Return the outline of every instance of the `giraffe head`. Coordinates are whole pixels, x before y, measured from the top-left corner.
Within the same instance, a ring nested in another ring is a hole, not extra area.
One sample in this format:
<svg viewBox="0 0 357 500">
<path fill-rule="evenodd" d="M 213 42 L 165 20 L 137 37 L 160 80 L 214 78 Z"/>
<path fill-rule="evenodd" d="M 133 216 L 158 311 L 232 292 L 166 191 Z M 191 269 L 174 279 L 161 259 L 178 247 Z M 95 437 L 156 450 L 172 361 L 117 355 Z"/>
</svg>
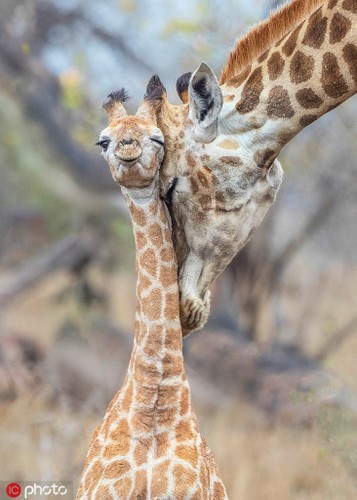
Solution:
<svg viewBox="0 0 357 500">
<path fill-rule="evenodd" d="M 164 140 L 162 132 L 156 125 L 155 111 L 159 101 L 155 93 L 155 86 L 152 77 L 147 87 L 143 102 L 135 115 L 128 116 L 123 104 L 128 98 L 126 91 L 122 89 L 109 95 L 108 100 L 103 106 L 108 116 L 109 124 L 100 134 L 97 144 L 101 146 L 103 155 L 109 165 L 114 181 L 120 184 L 125 189 L 140 189 L 148 187 L 158 180 L 158 171 L 164 156 Z"/>
<path fill-rule="evenodd" d="M 209 287 L 214 279 L 219 275 L 238 251 L 244 246 L 261 222 L 274 200 L 282 179 L 282 169 L 276 160 L 277 152 L 260 146 L 259 141 L 255 142 L 253 130 L 259 130 L 259 116 L 255 117 L 256 122 L 249 129 L 235 134 L 234 123 L 237 112 L 225 88 L 220 86 L 217 78 L 209 66 L 203 62 L 194 73 L 182 75 L 177 82 L 177 90 L 184 105 L 176 106 L 169 103 L 164 88 L 161 83 L 162 98 L 157 108 L 157 120 L 165 138 L 165 158 L 160 173 L 162 195 L 168 202 L 173 224 L 173 237 L 179 265 L 181 319 L 184 330 L 189 331 L 202 326 L 208 317 L 209 305 Z"/>
</svg>

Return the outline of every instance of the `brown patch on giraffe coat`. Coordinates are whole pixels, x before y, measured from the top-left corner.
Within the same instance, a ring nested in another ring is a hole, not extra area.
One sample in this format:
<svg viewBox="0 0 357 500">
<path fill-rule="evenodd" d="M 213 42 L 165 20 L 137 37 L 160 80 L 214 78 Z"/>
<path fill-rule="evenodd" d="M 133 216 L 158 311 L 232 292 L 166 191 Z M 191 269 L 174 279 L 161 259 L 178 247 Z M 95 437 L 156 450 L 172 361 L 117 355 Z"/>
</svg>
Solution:
<svg viewBox="0 0 357 500">
<path fill-rule="evenodd" d="M 133 384 L 131 381 L 127 384 L 125 392 L 123 396 L 122 404 L 122 408 L 124 412 L 128 412 L 130 410 L 133 394 Z"/>
<path fill-rule="evenodd" d="M 171 405 L 177 403 L 179 398 L 180 392 L 180 385 L 176 384 L 170 385 L 164 385 L 159 387 L 158 393 L 157 408 L 164 409 L 167 405 Z M 180 358 L 176 356 L 176 359 L 172 362 L 177 365 L 177 364 L 181 365 L 181 355 Z M 179 374 L 181 371 L 183 366 L 180 366 Z"/>
<path fill-rule="evenodd" d="M 140 442 L 138 442 L 135 447 L 133 453 L 133 458 L 136 466 L 140 466 L 148 462 L 148 457 L 149 447 L 144 444 Z"/>
<path fill-rule="evenodd" d="M 167 349 L 171 349 L 173 351 L 182 351 L 181 337 L 182 337 L 181 327 L 176 328 L 172 328 L 171 325 L 167 330 L 165 342 L 165 345 Z"/>
<path fill-rule="evenodd" d="M 196 180 L 192 177 L 190 178 L 191 190 L 191 191 L 193 195 L 196 195 L 199 190 L 200 189 L 198 184 Z"/>
<path fill-rule="evenodd" d="M 96 486 L 98 478 L 99 478 L 103 475 L 104 469 L 104 468 L 99 459 L 97 459 L 91 464 L 89 472 L 86 474 L 84 482 L 84 486 L 85 490 L 89 492 L 90 491 Z"/>
<path fill-rule="evenodd" d="M 170 462 L 168 459 L 167 461 L 155 466 L 152 475 L 152 485 L 151 494 L 152 498 L 162 498 L 167 495 L 168 487 L 169 487 L 168 483 L 168 479 L 167 475 Z"/>
<path fill-rule="evenodd" d="M 136 471 L 134 481 L 134 487 L 131 493 L 131 498 L 135 499 L 136 500 L 146 500 L 147 496 L 147 472 L 144 468 L 144 470 L 140 470 Z"/>
<path fill-rule="evenodd" d="M 239 114 L 244 114 L 249 113 L 258 106 L 260 100 L 260 96 L 264 88 L 262 74 L 262 68 L 258 66 L 252 73 L 244 85 L 242 92 L 240 101 L 236 104 L 236 108 Z"/>
<path fill-rule="evenodd" d="M 104 484 L 101 484 L 96 491 L 96 497 L 104 500 L 108 500 L 112 498 L 112 494 L 111 490 L 109 486 Z"/>
<path fill-rule="evenodd" d="M 216 191 L 215 194 L 216 202 L 218 205 L 221 204 L 225 204 L 226 199 L 226 195 L 224 191 Z"/>
<path fill-rule="evenodd" d="M 156 404 L 155 403 L 157 395 L 157 389 L 155 386 L 147 385 L 143 385 L 136 393 L 135 403 L 139 404 L 139 405 L 143 404 L 148 406 L 152 406 Z"/>
<path fill-rule="evenodd" d="M 285 64 L 285 62 L 279 52 L 274 52 L 269 59 L 267 63 L 268 71 L 270 80 L 275 80 L 282 74 Z"/>
<path fill-rule="evenodd" d="M 162 287 L 166 289 L 167 288 L 176 283 L 177 279 L 177 269 L 176 265 L 173 265 L 169 267 L 167 266 L 162 266 L 160 270 L 159 280 Z"/>
<path fill-rule="evenodd" d="M 141 299 L 142 313 L 151 321 L 155 321 L 160 319 L 162 312 L 162 304 L 163 300 L 161 288 L 154 288 L 150 293 Z"/>
<path fill-rule="evenodd" d="M 161 352 L 162 348 L 163 329 L 161 325 L 150 325 L 149 330 L 149 334 L 148 339 L 144 346 L 143 345 L 143 350 L 146 355 L 150 357 L 157 355 Z"/>
<path fill-rule="evenodd" d="M 163 372 L 163 378 L 173 377 L 177 377 L 181 375 L 183 368 L 182 356 L 181 351 L 179 355 L 173 354 L 175 353 L 166 352 L 162 360 Z"/>
<path fill-rule="evenodd" d="M 186 162 L 187 164 L 190 168 L 194 168 L 196 164 L 196 161 L 194 157 L 190 151 L 188 151 L 185 156 Z"/>
<path fill-rule="evenodd" d="M 181 396 L 180 413 L 181 416 L 186 415 L 190 407 L 190 395 L 188 390 L 187 387 L 183 387 Z"/>
<path fill-rule="evenodd" d="M 263 53 L 263 54 L 259 56 L 257 60 L 258 62 L 259 63 L 263 63 L 261 62 L 265 61 L 269 54 L 269 50 L 268 50 Z"/>
<path fill-rule="evenodd" d="M 196 468 L 198 463 L 199 456 L 196 447 L 195 447 L 191 445 L 178 445 L 175 450 L 175 452 L 176 456 L 189 463 L 192 467 Z"/>
<path fill-rule="evenodd" d="M 328 5 L 328 9 L 330 9 L 330 10 L 334 8 L 337 4 L 338 0 L 329 0 Z"/>
<path fill-rule="evenodd" d="M 291 118 L 295 114 L 291 104 L 288 92 L 284 88 L 283 86 L 275 86 L 270 90 L 269 95 L 267 101 L 267 113 L 269 117 L 273 119 L 284 118 Z"/>
<path fill-rule="evenodd" d="M 115 429 L 111 430 L 109 435 L 110 439 L 116 442 L 126 443 L 124 444 L 128 446 L 129 446 L 130 442 L 129 429 L 128 423 L 126 419 L 121 419 L 116 425 Z"/>
<path fill-rule="evenodd" d="M 322 17 L 321 7 L 310 17 L 306 30 L 305 34 L 302 41 L 303 44 L 313 48 L 319 49 L 324 41 L 327 29 L 327 16 Z"/>
<path fill-rule="evenodd" d="M 131 490 L 132 484 L 132 480 L 129 476 L 124 478 L 118 479 L 113 485 L 115 492 L 120 492 L 118 493 L 122 494 L 122 492 L 127 492 Z M 106 500 L 112 500 L 112 495 L 107 498 Z"/>
<path fill-rule="evenodd" d="M 142 248 L 147 244 L 147 240 L 145 235 L 144 233 L 140 231 L 136 231 L 135 234 L 136 246 Z"/>
<path fill-rule="evenodd" d="M 343 5 L 342 3 L 342 8 L 346 10 L 356 14 L 357 12 L 357 5 L 355 0 L 344 0 Z"/>
<path fill-rule="evenodd" d="M 246 66 L 241 72 L 234 76 L 228 83 L 229 86 L 232 86 L 237 88 L 241 86 L 241 85 L 248 77 L 251 71 L 251 65 Z"/>
<path fill-rule="evenodd" d="M 207 485 L 207 469 L 206 469 L 204 461 L 202 461 L 200 466 L 199 475 L 200 481 L 203 487 L 205 486 L 203 485 Z"/>
<path fill-rule="evenodd" d="M 140 268 L 144 269 L 149 276 L 151 276 L 156 277 L 158 273 L 158 266 L 156 254 L 152 248 L 147 248 L 143 253 L 139 255 L 139 264 Z"/>
<path fill-rule="evenodd" d="M 300 89 L 296 94 L 296 98 L 298 102 L 303 108 L 307 109 L 311 109 L 318 108 L 323 104 L 323 100 L 310 88 Z"/>
<path fill-rule="evenodd" d="M 176 406 L 171 408 L 169 407 L 164 407 L 163 409 L 159 408 L 156 409 L 155 419 L 155 423 L 160 427 L 161 426 L 168 428 L 172 428 L 176 419 L 177 415 L 177 410 Z"/>
<path fill-rule="evenodd" d="M 161 433 L 156 436 L 156 447 L 155 458 L 161 458 L 167 455 L 167 452 L 171 445 L 171 440 L 170 442 L 169 435 L 165 432 Z"/>
<path fill-rule="evenodd" d="M 254 160 L 256 163 L 258 168 L 260 168 L 269 167 L 276 157 L 277 153 L 273 150 L 269 148 L 256 152 L 254 156 Z"/>
<path fill-rule="evenodd" d="M 142 274 L 140 277 L 140 285 L 141 289 L 146 290 L 152 285 L 152 281 L 147 276 Z"/>
<path fill-rule="evenodd" d="M 173 469 L 173 473 L 175 477 L 180 478 L 180 480 L 175 482 L 174 498 L 180 499 L 185 497 L 187 492 L 188 487 L 191 487 L 195 483 L 196 479 L 196 472 L 191 469 L 184 466 L 180 464 L 176 464 Z"/>
<path fill-rule="evenodd" d="M 170 247 L 166 247 L 162 249 L 161 249 L 159 254 L 159 258 L 161 262 L 172 262 L 172 260 L 175 260 L 175 256 L 173 254 L 173 249 Z"/>
<path fill-rule="evenodd" d="M 356 65 L 357 57 L 357 48 L 354 44 L 348 43 L 343 49 L 343 56 L 348 66 L 351 75 L 355 83 L 356 85 L 357 83 L 357 63 Z"/>
<path fill-rule="evenodd" d="M 227 165 L 238 167 L 243 165 L 243 162 L 239 156 L 229 156 L 225 155 L 227 156 L 223 156 L 218 159 L 218 162 Z"/>
<path fill-rule="evenodd" d="M 306 56 L 302 51 L 297 51 L 294 55 L 291 60 L 289 73 L 291 82 L 297 84 L 304 82 L 308 80 L 312 77 L 314 66 L 314 58 L 311 56 Z"/>
<path fill-rule="evenodd" d="M 88 463 L 95 457 L 99 456 L 101 452 L 102 447 L 97 438 L 94 438 L 94 442 L 92 437 L 92 443 L 87 457 Z"/>
<path fill-rule="evenodd" d="M 154 406 L 144 408 L 135 408 L 135 410 L 132 414 L 130 418 L 130 426 L 132 431 L 141 433 L 142 432 L 148 432 L 152 429 L 154 417 Z M 148 383 L 148 381 L 154 383 L 159 383 L 159 377 L 156 377 L 157 380 L 154 382 L 151 379 L 152 371 L 147 374 L 143 373 L 136 377 L 138 380 L 143 381 L 140 383 Z"/>
<path fill-rule="evenodd" d="M 333 17 L 331 21 L 330 30 L 330 43 L 333 44 L 341 42 L 351 28 L 352 24 L 350 20 L 338 12 L 336 12 Z"/>
<path fill-rule="evenodd" d="M 336 98 L 340 97 L 348 91 L 348 87 L 346 82 L 343 76 L 340 71 L 338 61 L 336 56 L 332 52 L 328 52 L 323 55 L 322 69 L 322 73 L 321 80 L 322 86 L 325 92 L 329 97 Z"/>
<path fill-rule="evenodd" d="M 214 490 L 213 497 L 216 499 L 221 499 L 225 498 L 225 493 L 222 484 L 216 481 L 214 484 Z"/>
<path fill-rule="evenodd" d="M 155 224 L 150 225 L 147 233 L 150 240 L 155 247 L 160 247 L 163 243 L 164 240 L 163 235 L 163 231 L 161 227 L 158 223 L 153 223 Z"/>
<path fill-rule="evenodd" d="M 131 210 L 133 221 L 134 219 L 135 224 L 139 225 L 140 226 L 145 226 L 147 222 L 145 210 L 136 206 L 132 203 L 130 209 Z"/>
<path fill-rule="evenodd" d="M 131 469 L 130 463 L 127 460 L 123 459 L 119 459 L 107 465 L 104 470 L 104 477 L 107 479 L 116 479 L 121 476 L 128 473 Z"/>
<path fill-rule="evenodd" d="M 192 428 L 191 421 L 189 420 L 184 420 L 179 423 L 176 427 L 175 432 L 177 442 L 186 441 L 190 440 L 194 438 L 195 434 Z"/>
<path fill-rule="evenodd" d="M 302 27 L 302 22 L 299 26 L 292 31 L 289 37 L 282 47 L 282 51 L 285 56 L 290 57 L 295 49 L 299 35 L 300 32 Z"/>
<path fill-rule="evenodd" d="M 157 361 L 150 361 L 146 362 L 142 355 L 137 353 L 133 370 L 134 374 L 135 381 L 137 382 L 136 386 L 137 388 L 137 384 L 141 385 L 152 386 L 157 385 L 161 379 L 161 375 L 157 368 Z"/>
<path fill-rule="evenodd" d="M 318 117 L 318 115 L 312 114 L 308 114 L 302 116 L 299 121 L 302 126 L 305 127 L 309 125 L 315 121 Z"/>
<path fill-rule="evenodd" d="M 110 444 L 105 447 L 103 453 L 103 457 L 108 460 L 116 456 L 126 455 L 129 451 L 130 445 L 129 447 L 129 443 L 121 443 L 119 442 L 115 444 Z"/>
<path fill-rule="evenodd" d="M 166 320 L 175 320 L 178 316 L 179 312 L 179 305 L 178 294 L 176 293 L 168 293 L 166 294 L 165 307 L 164 316 Z"/>
<path fill-rule="evenodd" d="M 198 180 L 199 180 L 201 185 L 205 188 L 206 188 L 209 186 L 209 182 L 207 177 L 207 173 L 202 169 L 198 171 L 197 176 Z"/>
<path fill-rule="evenodd" d="M 198 200 L 200 205 L 201 205 L 201 208 L 206 209 L 210 208 L 212 205 L 212 197 L 213 196 L 204 194 L 205 195 L 201 195 Z"/>
</svg>

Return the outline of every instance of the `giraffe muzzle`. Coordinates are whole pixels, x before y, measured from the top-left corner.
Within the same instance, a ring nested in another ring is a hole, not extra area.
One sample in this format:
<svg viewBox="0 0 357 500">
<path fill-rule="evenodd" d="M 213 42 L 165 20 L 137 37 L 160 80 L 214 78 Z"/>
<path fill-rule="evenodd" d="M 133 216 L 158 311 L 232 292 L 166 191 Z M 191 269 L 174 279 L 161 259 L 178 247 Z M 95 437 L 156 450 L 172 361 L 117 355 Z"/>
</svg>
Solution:
<svg viewBox="0 0 357 500">
<path fill-rule="evenodd" d="M 115 155 L 117 159 L 121 162 L 127 163 L 128 165 L 132 164 L 139 159 L 142 153 L 142 149 L 138 141 L 134 139 L 129 138 L 127 139 L 123 139 L 119 142 L 115 151 Z"/>
</svg>

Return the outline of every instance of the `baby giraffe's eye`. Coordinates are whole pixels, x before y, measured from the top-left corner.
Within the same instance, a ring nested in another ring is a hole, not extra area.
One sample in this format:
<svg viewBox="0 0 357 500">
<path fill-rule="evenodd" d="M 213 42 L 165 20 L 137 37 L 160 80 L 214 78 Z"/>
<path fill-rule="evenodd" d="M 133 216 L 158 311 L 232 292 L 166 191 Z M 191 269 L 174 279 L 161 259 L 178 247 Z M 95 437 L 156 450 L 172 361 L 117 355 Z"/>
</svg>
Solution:
<svg viewBox="0 0 357 500">
<path fill-rule="evenodd" d="M 97 145 L 101 146 L 101 147 L 103 151 L 107 151 L 108 147 L 110 143 L 110 140 L 108 139 L 101 139 L 103 140 L 99 140 L 96 144 Z"/>
<path fill-rule="evenodd" d="M 156 143 L 161 146 L 165 145 L 164 144 L 164 141 L 159 137 L 157 137 L 153 136 L 155 137 L 150 137 L 150 140 Z"/>
</svg>

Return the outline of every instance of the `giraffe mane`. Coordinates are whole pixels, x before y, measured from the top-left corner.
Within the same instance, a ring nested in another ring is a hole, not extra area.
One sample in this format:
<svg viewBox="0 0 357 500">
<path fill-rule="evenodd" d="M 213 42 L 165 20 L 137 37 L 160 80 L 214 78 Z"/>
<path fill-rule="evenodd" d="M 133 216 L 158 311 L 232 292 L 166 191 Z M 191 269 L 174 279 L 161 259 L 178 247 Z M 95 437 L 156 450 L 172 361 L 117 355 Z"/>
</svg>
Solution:
<svg viewBox="0 0 357 500">
<path fill-rule="evenodd" d="M 307 17 L 321 6 L 325 0 L 293 0 L 272 13 L 267 19 L 259 23 L 255 26 L 245 35 L 238 39 L 234 48 L 229 54 L 227 61 L 222 71 L 220 78 L 220 84 L 222 85 L 240 73 L 274 44 L 296 27 Z"/>
</svg>

